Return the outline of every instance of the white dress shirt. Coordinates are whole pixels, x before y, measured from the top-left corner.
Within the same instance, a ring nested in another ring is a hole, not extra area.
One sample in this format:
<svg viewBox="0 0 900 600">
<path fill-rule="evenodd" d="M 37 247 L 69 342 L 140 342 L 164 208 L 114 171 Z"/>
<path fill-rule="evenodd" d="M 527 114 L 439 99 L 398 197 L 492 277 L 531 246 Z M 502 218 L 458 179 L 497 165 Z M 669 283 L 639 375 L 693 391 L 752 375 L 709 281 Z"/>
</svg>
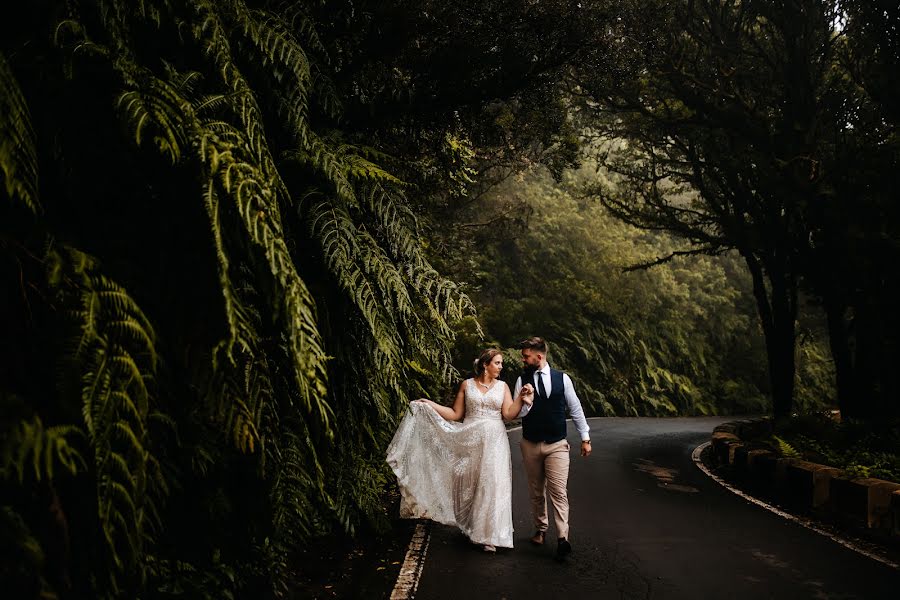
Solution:
<svg viewBox="0 0 900 600">
<path fill-rule="evenodd" d="M 574 386 L 568 374 L 563 373 L 564 394 L 570 416 L 574 423 L 582 441 L 586 441 L 590 440 L 589 426 L 586 420 L 581 403 L 574 390 Z M 541 376 L 548 398 L 551 392 L 552 387 L 549 364 L 546 364 L 543 368 L 536 371 L 535 376 Z M 513 398 L 517 397 L 523 385 L 521 376 L 516 380 Z M 528 414 L 532 405 L 527 404 L 524 404 L 517 418 L 521 418 Z M 539 393 L 536 388 L 535 394 Z"/>
</svg>

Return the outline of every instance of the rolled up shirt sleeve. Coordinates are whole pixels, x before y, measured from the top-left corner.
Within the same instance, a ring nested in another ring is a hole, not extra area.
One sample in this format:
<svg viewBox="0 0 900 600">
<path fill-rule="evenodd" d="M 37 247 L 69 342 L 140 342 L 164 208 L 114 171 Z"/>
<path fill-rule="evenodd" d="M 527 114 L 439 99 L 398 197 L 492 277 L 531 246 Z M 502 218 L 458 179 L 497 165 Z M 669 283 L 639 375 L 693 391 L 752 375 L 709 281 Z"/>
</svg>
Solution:
<svg viewBox="0 0 900 600">
<path fill-rule="evenodd" d="M 586 441 L 590 440 L 590 429 L 585 417 L 582 405 L 574 390 L 574 386 L 568 374 L 563 374 L 564 388 L 565 397 L 570 415 L 574 423 L 582 441 Z"/>
<path fill-rule="evenodd" d="M 520 392 L 523 386 L 521 376 L 517 378 L 514 389 L 513 398 L 516 398 Z M 528 414 L 530 410 L 532 405 L 524 403 L 517 417 L 518 418 L 522 418 Z"/>
</svg>

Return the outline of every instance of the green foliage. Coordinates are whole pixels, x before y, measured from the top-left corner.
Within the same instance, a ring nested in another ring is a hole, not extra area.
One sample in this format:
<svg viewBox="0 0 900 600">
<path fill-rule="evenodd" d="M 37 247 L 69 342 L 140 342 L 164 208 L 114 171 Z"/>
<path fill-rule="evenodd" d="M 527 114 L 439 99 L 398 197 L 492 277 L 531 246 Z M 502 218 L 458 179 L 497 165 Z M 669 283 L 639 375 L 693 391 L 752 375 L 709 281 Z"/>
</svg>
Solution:
<svg viewBox="0 0 900 600">
<path fill-rule="evenodd" d="M 787 458 L 799 459 L 801 456 L 800 452 L 782 438 L 776 435 L 773 438 L 781 455 Z"/>
<path fill-rule="evenodd" d="M 383 490 L 391 478 L 382 455 L 408 397 L 443 389 L 454 374 L 449 349 L 454 323 L 474 314 L 469 297 L 429 264 L 406 177 L 422 180 L 421 163 L 392 155 L 391 130 L 379 135 L 345 117 L 346 103 L 362 82 L 352 65 L 367 40 L 331 27 L 336 13 L 354 21 L 349 32 L 366 27 L 369 12 L 317 4 L 195 0 L 185 3 L 108 0 L 36 15 L 55 45 L 26 44 L 15 33 L 5 38 L 2 53 L 20 61 L 11 66 L 0 56 L 0 157 L 8 206 L 25 206 L 31 214 L 3 223 L 3 323 L 13 334 L 2 343 L 4 364 L 23 366 L 0 390 L 24 399 L 3 407 L 3 476 L 15 484 L 15 515 L 35 488 L 68 481 L 58 500 L 80 554 L 64 558 L 70 579 L 43 578 L 49 590 L 68 595 L 73 585 L 98 597 L 286 597 L 301 566 L 291 557 L 317 535 L 350 535 L 384 526 Z M 467 186 L 473 182 L 473 144 L 447 125 L 415 124 L 430 138 L 447 140 L 447 160 L 431 176 Z M 39 550 L 59 544 L 60 535 L 22 536 L 14 538 Z M 41 504 L 21 518 L 26 529 L 57 511 Z M 21 568 L 39 573 L 47 567 L 36 558 Z M 33 78 L 35 62 L 42 62 L 46 78 Z M 53 165 L 38 178 L 37 164 Z"/>
<path fill-rule="evenodd" d="M 816 332 L 810 331 L 806 332 L 798 342 L 797 375 L 797 386 L 795 396 L 795 409 L 798 414 L 816 414 L 836 405 L 834 362 L 828 349 L 824 347 L 823 340 L 827 338 L 827 334 L 821 330 Z"/>
<path fill-rule="evenodd" d="M 160 560 L 153 556 L 147 556 L 148 570 L 157 574 L 158 579 L 161 583 L 152 593 L 161 598 L 195 598 L 205 600 L 212 600 L 219 599 L 232 600 L 236 597 L 233 588 L 237 575 L 231 567 L 222 563 L 217 557 L 212 562 L 211 568 L 203 569 L 185 561 Z"/>
<path fill-rule="evenodd" d="M 461 197 L 466 195 L 467 188 L 476 181 L 477 171 L 473 166 L 475 154 L 470 140 L 463 138 L 462 139 L 448 133 L 445 139 L 445 159 L 449 165 L 450 178 L 453 183 L 448 192 L 451 197 Z"/>
<path fill-rule="evenodd" d="M 870 418 L 897 415 L 898 386 L 892 372 L 900 331 L 894 307 L 900 294 L 900 278 L 893 276 L 900 236 L 897 194 L 896 82 L 892 75 L 900 61 L 894 32 L 899 16 L 894 4 L 804 0 L 778 4 L 699 0 L 690 2 L 620 2 L 608 5 L 609 23 L 595 28 L 595 43 L 575 62 L 569 84 L 575 109 L 589 135 L 606 143 L 596 145 L 598 157 L 615 176 L 594 186 L 593 194 L 622 220 L 650 231 L 666 230 L 681 240 L 680 246 L 650 259 L 647 264 L 667 262 L 680 255 L 715 254 L 736 249 L 752 275 L 754 296 L 766 344 L 774 413 L 781 418 L 816 401 L 796 388 L 798 324 L 809 300 L 827 315 L 827 338 L 834 360 L 838 398 L 844 414 Z M 798 375 L 807 382 L 819 378 L 808 371 Z"/>
<path fill-rule="evenodd" d="M 559 184 L 539 168 L 502 184 L 459 213 L 459 222 L 480 224 L 460 236 L 455 230 L 451 250 L 439 258 L 443 267 L 470 283 L 487 338 L 513 342 L 538 333 L 551 341 L 550 361 L 571 373 L 583 403 L 595 414 L 638 416 L 690 415 L 762 412 L 767 408 L 763 342 L 754 326 L 755 318 L 749 282 L 735 256 L 703 257 L 667 263 L 649 271 L 626 269 L 663 253 L 675 243 L 667 235 L 647 233 L 618 221 L 598 204 L 579 197 L 582 186 L 597 175 L 596 165 L 587 164 L 583 169 L 566 173 Z M 455 366 L 466 370 L 478 347 L 476 331 L 467 331 L 458 337 Z M 517 375 L 518 352 L 507 358 L 509 381 Z M 516 216 L 524 220 L 518 229 L 511 225 Z"/>
<path fill-rule="evenodd" d="M 782 443 L 797 453 L 792 457 L 799 457 L 845 470 L 851 477 L 872 477 L 900 483 L 900 455 L 897 450 L 900 445 L 900 428 L 896 422 L 886 421 L 874 426 L 868 423 L 849 420 L 839 423 L 821 413 L 791 419 L 779 426 L 779 436 L 774 436 L 780 447 Z"/>
<path fill-rule="evenodd" d="M 80 373 L 83 422 L 94 453 L 94 474 L 96 478 L 99 522 L 113 568 L 108 572 L 110 589 L 115 593 L 120 585 L 116 571 L 123 575 L 143 569 L 144 544 L 152 541 L 152 532 L 162 527 L 158 503 L 169 489 L 150 439 L 149 422 L 157 411 L 157 401 L 154 389 L 159 359 L 155 346 L 157 337 L 147 318 L 125 289 L 98 272 L 96 262 L 82 253 L 71 249 L 63 249 L 59 252 L 52 251 L 48 259 L 49 271 L 61 273 L 64 281 L 74 283 L 75 288 L 61 293 L 74 293 L 72 318 L 78 328 L 71 357 L 75 372 Z"/>
<path fill-rule="evenodd" d="M 26 478 L 37 482 L 54 480 L 61 466 L 70 476 L 87 469 L 87 465 L 73 441 L 81 435 L 81 430 L 75 426 L 65 425 L 45 427 L 37 415 L 30 420 L 19 421 L 11 430 L 4 433 L 4 441 L 0 466 L 0 478 L 7 480 L 16 479 L 20 485 L 25 483 Z"/>
<path fill-rule="evenodd" d="M 37 160 L 33 132 L 28 107 L 17 81 L 2 52 L 0 52 L 0 168 L 7 196 L 21 202 L 32 212 L 39 213 Z"/>
</svg>

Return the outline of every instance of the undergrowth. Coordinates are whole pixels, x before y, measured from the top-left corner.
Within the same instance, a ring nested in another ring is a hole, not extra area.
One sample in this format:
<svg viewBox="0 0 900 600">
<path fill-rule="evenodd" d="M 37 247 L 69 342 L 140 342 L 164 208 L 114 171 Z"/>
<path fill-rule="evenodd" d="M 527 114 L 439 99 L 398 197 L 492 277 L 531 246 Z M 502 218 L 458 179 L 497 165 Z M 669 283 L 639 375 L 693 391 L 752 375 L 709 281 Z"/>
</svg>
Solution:
<svg viewBox="0 0 900 600">
<path fill-rule="evenodd" d="M 900 422 L 895 421 L 875 423 L 853 421 L 837 422 L 823 415 L 813 415 L 793 418 L 779 425 L 775 434 L 765 441 L 784 456 L 801 458 L 841 469 L 854 477 L 869 477 L 900 482 Z"/>
</svg>

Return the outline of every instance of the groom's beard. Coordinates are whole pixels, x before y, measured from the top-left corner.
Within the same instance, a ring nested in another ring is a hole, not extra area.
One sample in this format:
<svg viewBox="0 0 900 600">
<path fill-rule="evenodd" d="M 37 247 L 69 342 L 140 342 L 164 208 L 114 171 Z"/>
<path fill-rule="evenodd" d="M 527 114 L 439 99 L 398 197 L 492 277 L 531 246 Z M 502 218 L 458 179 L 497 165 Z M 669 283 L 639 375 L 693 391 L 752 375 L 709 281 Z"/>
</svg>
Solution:
<svg viewBox="0 0 900 600">
<path fill-rule="evenodd" d="M 523 377 L 525 376 L 534 378 L 533 377 L 534 373 L 537 371 L 537 367 L 535 366 L 528 365 L 528 366 L 523 367 L 522 373 Z"/>
</svg>

